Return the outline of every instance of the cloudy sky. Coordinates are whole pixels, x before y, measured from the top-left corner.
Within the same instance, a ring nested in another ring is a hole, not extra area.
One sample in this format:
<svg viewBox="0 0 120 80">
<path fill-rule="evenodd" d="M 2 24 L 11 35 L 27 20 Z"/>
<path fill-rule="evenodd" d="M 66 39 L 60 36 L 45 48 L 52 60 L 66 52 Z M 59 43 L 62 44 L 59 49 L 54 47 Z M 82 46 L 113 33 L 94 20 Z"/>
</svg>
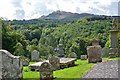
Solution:
<svg viewBox="0 0 120 80">
<path fill-rule="evenodd" d="M 6 18 L 10 20 L 17 19 L 29 19 L 38 18 L 43 15 L 47 15 L 52 12 L 55 11 L 59 10 L 64 11 L 76 13 L 88 13 L 104 15 L 118 15 L 118 4 L 119 0 L 0 0 L 0 17 Z"/>
</svg>

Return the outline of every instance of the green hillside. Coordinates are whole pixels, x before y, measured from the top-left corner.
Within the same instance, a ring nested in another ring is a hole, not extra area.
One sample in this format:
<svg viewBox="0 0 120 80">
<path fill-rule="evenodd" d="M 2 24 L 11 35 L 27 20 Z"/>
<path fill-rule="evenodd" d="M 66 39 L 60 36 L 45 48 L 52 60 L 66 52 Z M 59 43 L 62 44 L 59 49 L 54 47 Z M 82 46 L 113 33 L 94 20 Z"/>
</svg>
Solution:
<svg viewBox="0 0 120 80">
<path fill-rule="evenodd" d="M 57 54 L 54 49 L 56 48 L 59 43 L 60 38 L 63 42 L 63 47 L 65 52 L 65 56 L 68 56 L 70 52 L 75 52 L 79 58 L 81 54 L 87 54 L 86 48 L 91 45 L 91 40 L 95 38 L 95 39 L 99 39 L 101 47 L 110 47 L 110 32 L 112 25 L 112 18 L 110 17 L 105 16 L 103 17 L 93 16 L 95 17 L 88 17 L 82 18 L 75 20 L 69 21 L 69 19 L 67 20 L 61 20 L 57 21 L 53 20 L 42 20 L 41 22 L 39 21 L 34 23 L 34 19 L 32 24 L 32 20 L 26 20 L 28 21 L 27 25 L 25 22 L 27 21 L 23 20 L 19 21 L 18 20 L 10 21 L 5 21 L 1 19 L 0 22 L 2 26 L 2 39 L 3 43 L 2 44 L 3 49 L 5 49 L 9 51 L 13 54 L 16 55 L 21 55 L 30 58 L 30 55 L 33 50 L 37 50 L 40 52 L 41 58 L 48 58 L 46 57 L 50 54 Z M 120 35 L 119 36 L 119 48 L 120 46 Z M 118 20 L 118 24 L 119 22 L 120 24 L 120 20 Z M 120 30 L 120 27 L 118 27 L 119 28 Z M 120 34 L 120 32 L 118 33 Z"/>
</svg>

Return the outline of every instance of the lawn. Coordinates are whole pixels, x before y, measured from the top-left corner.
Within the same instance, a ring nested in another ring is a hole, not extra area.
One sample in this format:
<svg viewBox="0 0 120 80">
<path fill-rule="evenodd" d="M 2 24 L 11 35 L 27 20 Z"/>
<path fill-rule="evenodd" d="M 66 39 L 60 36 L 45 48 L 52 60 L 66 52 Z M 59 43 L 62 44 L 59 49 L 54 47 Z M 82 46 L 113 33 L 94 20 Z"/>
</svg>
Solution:
<svg viewBox="0 0 120 80">
<path fill-rule="evenodd" d="M 59 70 L 54 71 L 54 73 L 53 74 L 56 79 L 57 80 L 63 78 L 64 78 L 64 80 L 69 78 L 70 79 L 74 80 L 75 78 L 75 80 L 79 78 L 79 79 L 83 77 L 89 70 L 97 64 L 97 63 L 92 64 L 94 63 L 88 63 L 88 61 L 86 60 L 78 60 L 74 63 L 77 65 L 72 67 L 66 68 Z M 30 69 L 26 66 L 27 67 L 23 67 L 23 77 L 24 79 L 29 78 L 34 78 L 36 80 L 38 79 L 39 80 L 40 76 L 39 77 L 39 72 L 37 71 L 30 71 Z M 120 58 L 103 58 L 103 61 L 112 60 L 120 60 Z M 33 63 L 35 62 L 30 62 Z"/>
</svg>

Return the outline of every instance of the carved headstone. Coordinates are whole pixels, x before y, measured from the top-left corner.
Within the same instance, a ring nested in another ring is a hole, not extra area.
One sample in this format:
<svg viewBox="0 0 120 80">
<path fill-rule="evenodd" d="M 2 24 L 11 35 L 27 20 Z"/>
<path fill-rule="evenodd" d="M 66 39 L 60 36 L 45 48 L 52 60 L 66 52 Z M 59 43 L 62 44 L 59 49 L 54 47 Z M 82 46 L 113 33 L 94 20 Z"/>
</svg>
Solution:
<svg viewBox="0 0 120 80">
<path fill-rule="evenodd" d="M 47 62 L 43 62 L 40 67 L 39 69 L 40 73 L 40 76 L 41 80 L 52 80 L 53 78 L 53 68 L 51 64 Z"/>
<path fill-rule="evenodd" d="M 49 56 L 49 63 L 53 66 L 54 70 L 60 69 L 60 58 L 56 56 Z"/>
<path fill-rule="evenodd" d="M 77 58 L 77 54 L 75 52 L 71 52 L 69 55 L 70 58 Z"/>
<path fill-rule="evenodd" d="M 101 62 L 102 61 L 101 54 L 101 47 L 99 46 L 88 46 L 87 48 L 88 58 L 88 62 L 91 63 Z"/>
<path fill-rule="evenodd" d="M 34 50 L 31 54 L 31 61 L 39 61 L 39 55 L 40 55 L 38 51 L 36 50 Z"/>
<path fill-rule="evenodd" d="M 22 58 L 18 56 L 13 56 L 12 54 L 5 50 L 0 50 L 0 58 L 1 58 L 2 55 L 2 59 L 0 59 L 0 65 L 1 67 L 0 68 L 0 72 L 1 72 L 2 72 L 2 74 L 1 76 L 1 73 L 0 73 L 0 79 L 1 77 L 2 76 L 2 80 L 3 79 L 7 79 L 11 80 L 15 79 L 22 78 L 23 74 L 22 72 L 23 70 L 22 62 Z"/>
<path fill-rule="evenodd" d="M 81 55 L 80 58 L 82 60 L 87 60 L 87 55 Z"/>
<path fill-rule="evenodd" d="M 110 49 L 108 48 L 102 48 L 102 57 L 109 57 L 109 55 Z"/>
</svg>

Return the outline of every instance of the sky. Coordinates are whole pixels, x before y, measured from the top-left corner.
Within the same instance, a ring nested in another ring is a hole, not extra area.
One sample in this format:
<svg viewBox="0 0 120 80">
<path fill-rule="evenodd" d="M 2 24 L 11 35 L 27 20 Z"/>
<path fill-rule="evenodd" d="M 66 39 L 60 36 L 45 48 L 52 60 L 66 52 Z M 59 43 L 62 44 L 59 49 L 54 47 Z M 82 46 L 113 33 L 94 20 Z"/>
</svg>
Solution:
<svg viewBox="0 0 120 80">
<path fill-rule="evenodd" d="M 27 19 L 25 20 L 31 19 L 38 18 L 43 15 L 47 15 L 53 12 L 53 11 L 57 11 L 57 10 L 69 12 L 78 13 L 90 13 L 95 14 L 102 15 L 117 16 L 118 14 L 118 3 L 120 0 L 0 0 L 0 17 L 7 18 L 5 19 L 12 20 L 16 19 L 18 20 Z"/>
</svg>

